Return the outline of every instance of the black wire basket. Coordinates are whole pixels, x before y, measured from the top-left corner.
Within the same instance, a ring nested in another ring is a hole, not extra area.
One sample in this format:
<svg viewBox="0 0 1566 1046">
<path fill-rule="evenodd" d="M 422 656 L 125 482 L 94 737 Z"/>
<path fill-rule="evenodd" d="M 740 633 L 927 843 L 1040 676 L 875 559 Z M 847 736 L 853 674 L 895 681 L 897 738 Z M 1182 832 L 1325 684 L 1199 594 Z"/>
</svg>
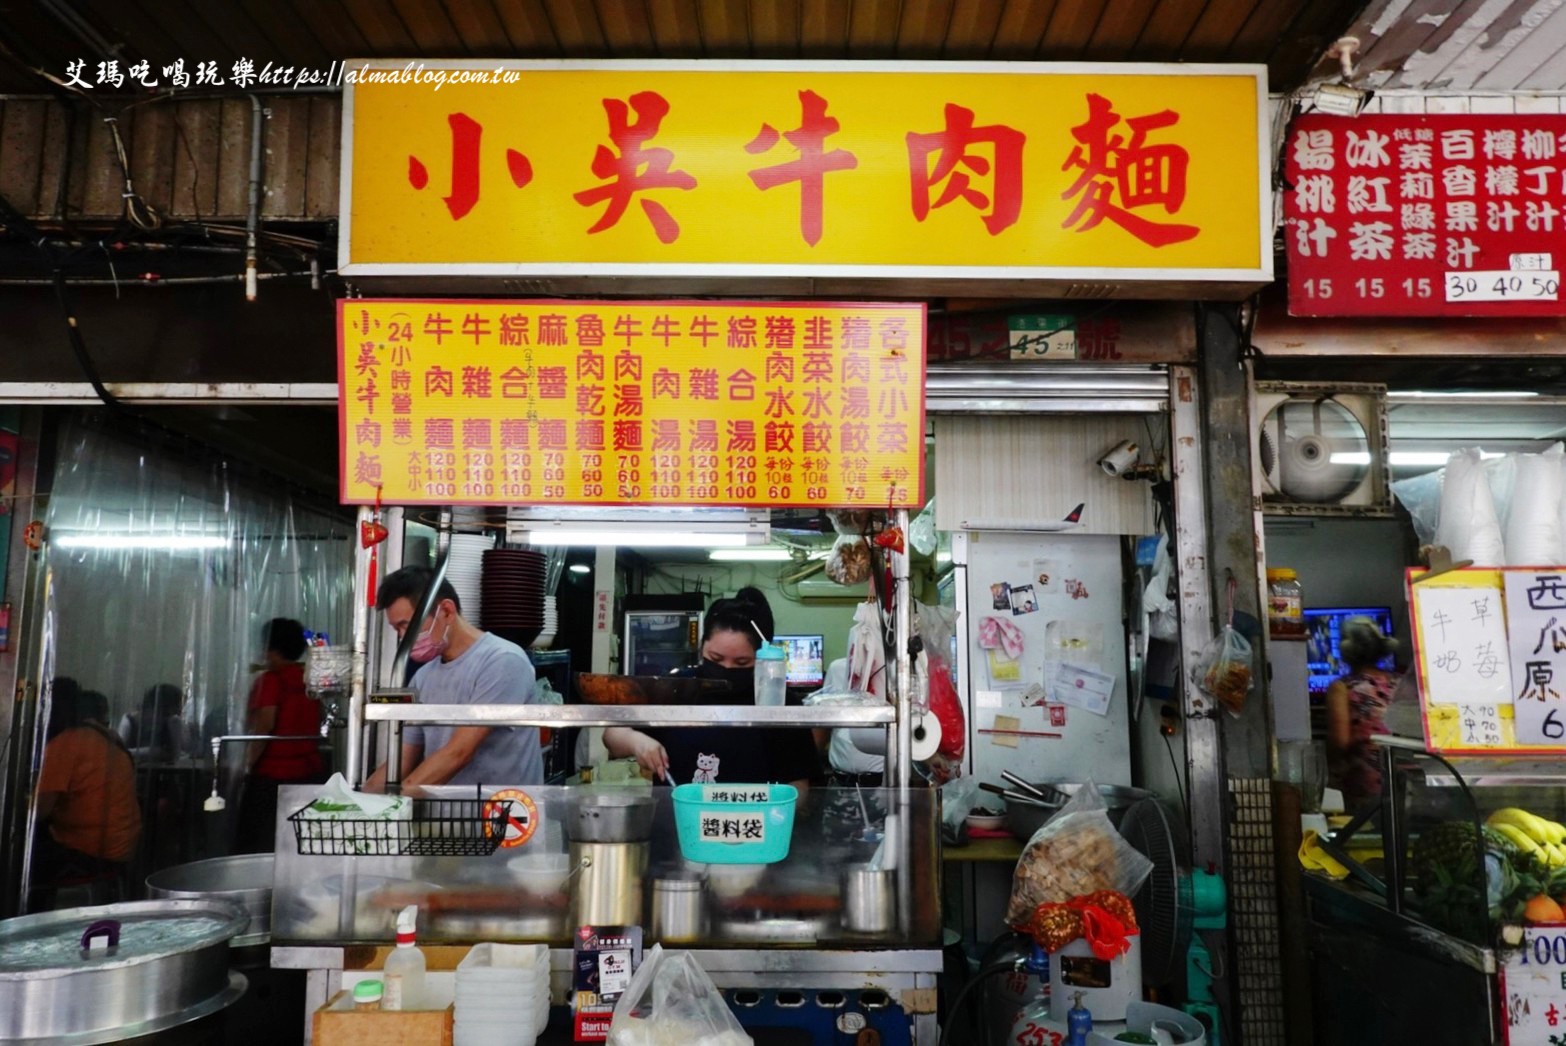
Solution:
<svg viewBox="0 0 1566 1046">
<path fill-rule="evenodd" d="M 409 816 L 395 819 L 331 819 L 307 816 L 309 805 L 289 816 L 301 856 L 485 856 L 493 853 L 506 836 L 509 802 L 475 799 L 413 799 Z"/>
</svg>

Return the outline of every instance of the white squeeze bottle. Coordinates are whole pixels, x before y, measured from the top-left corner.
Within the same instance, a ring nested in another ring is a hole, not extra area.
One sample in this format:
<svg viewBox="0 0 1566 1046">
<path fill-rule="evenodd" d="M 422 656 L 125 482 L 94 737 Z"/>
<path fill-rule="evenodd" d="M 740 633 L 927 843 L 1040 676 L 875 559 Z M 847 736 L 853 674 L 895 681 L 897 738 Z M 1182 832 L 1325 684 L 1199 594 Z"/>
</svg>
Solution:
<svg viewBox="0 0 1566 1046">
<path fill-rule="evenodd" d="M 385 962 L 383 975 L 384 981 L 383 1010 L 416 1010 L 425 1008 L 426 959 L 415 943 L 415 931 L 418 908 L 410 904 L 400 912 L 396 924 L 396 947 Z"/>
</svg>

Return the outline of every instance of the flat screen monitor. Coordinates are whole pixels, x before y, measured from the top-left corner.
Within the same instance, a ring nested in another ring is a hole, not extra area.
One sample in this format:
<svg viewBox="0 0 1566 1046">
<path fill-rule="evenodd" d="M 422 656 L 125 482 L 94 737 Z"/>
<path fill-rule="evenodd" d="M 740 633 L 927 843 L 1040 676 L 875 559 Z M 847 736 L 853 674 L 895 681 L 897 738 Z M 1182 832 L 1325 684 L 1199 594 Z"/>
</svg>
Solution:
<svg viewBox="0 0 1566 1046">
<path fill-rule="evenodd" d="M 1310 695 L 1318 698 L 1324 695 L 1332 682 L 1347 672 L 1347 667 L 1342 660 L 1340 647 L 1343 625 L 1353 617 L 1366 617 L 1375 622 L 1385 635 L 1390 636 L 1395 632 L 1390 607 L 1355 607 L 1351 608 L 1325 608 L 1307 609 L 1303 611 L 1307 640 L 1307 667 Z M 1389 655 L 1379 663 L 1379 667 L 1389 671 L 1395 668 L 1393 657 Z"/>
<path fill-rule="evenodd" d="M 787 669 L 786 684 L 791 687 L 818 687 L 823 684 L 825 667 L 822 635 L 779 635 L 774 637 L 774 642 L 784 647 L 787 658 Z"/>
</svg>

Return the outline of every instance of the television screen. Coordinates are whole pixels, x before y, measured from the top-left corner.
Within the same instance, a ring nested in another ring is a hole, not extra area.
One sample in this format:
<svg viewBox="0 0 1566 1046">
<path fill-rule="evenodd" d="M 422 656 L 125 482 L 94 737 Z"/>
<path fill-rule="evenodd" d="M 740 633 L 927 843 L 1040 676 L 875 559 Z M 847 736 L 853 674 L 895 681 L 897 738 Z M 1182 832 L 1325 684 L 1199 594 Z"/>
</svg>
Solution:
<svg viewBox="0 0 1566 1046">
<path fill-rule="evenodd" d="M 774 642 L 785 648 L 787 659 L 787 669 L 786 684 L 791 687 L 820 687 L 824 681 L 825 664 L 823 654 L 823 635 L 780 635 L 774 637 Z"/>
<path fill-rule="evenodd" d="M 1360 607 L 1356 608 L 1321 608 L 1304 610 L 1307 647 L 1307 666 L 1310 695 L 1316 698 L 1324 696 L 1331 683 L 1348 671 L 1341 658 L 1340 643 L 1344 622 L 1355 617 L 1366 617 L 1375 622 L 1385 635 L 1392 636 L 1394 629 L 1391 611 L 1386 607 Z M 1395 668 L 1393 658 L 1389 655 L 1378 666 L 1389 671 Z"/>
</svg>

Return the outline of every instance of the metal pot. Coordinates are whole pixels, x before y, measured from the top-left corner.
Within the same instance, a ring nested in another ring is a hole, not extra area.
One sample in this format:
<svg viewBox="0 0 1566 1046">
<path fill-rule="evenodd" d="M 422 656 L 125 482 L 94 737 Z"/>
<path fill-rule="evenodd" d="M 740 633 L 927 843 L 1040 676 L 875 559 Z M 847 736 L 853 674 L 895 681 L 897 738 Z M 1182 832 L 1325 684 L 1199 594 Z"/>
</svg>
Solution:
<svg viewBox="0 0 1566 1046">
<path fill-rule="evenodd" d="M 248 923 L 248 915 L 228 901 L 207 899 L 146 901 L 61 910 L 0 921 L 0 1041 L 83 1044 L 118 1041 L 168 1029 L 222 1010 L 245 992 L 245 977 L 228 969 L 229 939 Z M 82 951 L 86 930 L 114 945 Z"/>
<path fill-rule="evenodd" d="M 1080 786 L 1078 782 L 1039 782 L 1034 785 L 1054 800 L 1053 805 L 1018 802 L 1008 799 L 1006 805 L 1008 825 L 1013 835 L 1025 844 L 1039 828 L 1064 805 Z M 1102 799 L 1112 825 L 1118 828 L 1121 820 L 1130 806 L 1141 799 L 1154 797 L 1152 793 L 1142 789 L 1119 785 L 1097 785 L 1097 790 Z"/>
<path fill-rule="evenodd" d="M 893 871 L 862 864 L 847 866 L 842 873 L 843 923 L 846 930 L 854 933 L 875 934 L 888 932 L 894 928 L 896 913 L 896 883 Z"/>
<path fill-rule="evenodd" d="M 570 842 L 640 842 L 650 839 L 656 805 L 652 796 L 617 791 L 575 795 L 568 800 L 565 830 Z"/>
<path fill-rule="evenodd" d="M 172 867 L 152 874 L 145 880 L 151 898 L 196 899 L 217 898 L 233 902 L 249 914 L 249 922 L 230 942 L 230 947 L 239 948 L 270 942 L 272 898 L 275 860 L 273 854 L 248 854 L 215 858 Z"/>
<path fill-rule="evenodd" d="M 653 881 L 651 932 L 653 939 L 667 944 L 688 942 L 702 938 L 706 931 L 706 880 L 704 876 L 671 874 Z"/>
</svg>

